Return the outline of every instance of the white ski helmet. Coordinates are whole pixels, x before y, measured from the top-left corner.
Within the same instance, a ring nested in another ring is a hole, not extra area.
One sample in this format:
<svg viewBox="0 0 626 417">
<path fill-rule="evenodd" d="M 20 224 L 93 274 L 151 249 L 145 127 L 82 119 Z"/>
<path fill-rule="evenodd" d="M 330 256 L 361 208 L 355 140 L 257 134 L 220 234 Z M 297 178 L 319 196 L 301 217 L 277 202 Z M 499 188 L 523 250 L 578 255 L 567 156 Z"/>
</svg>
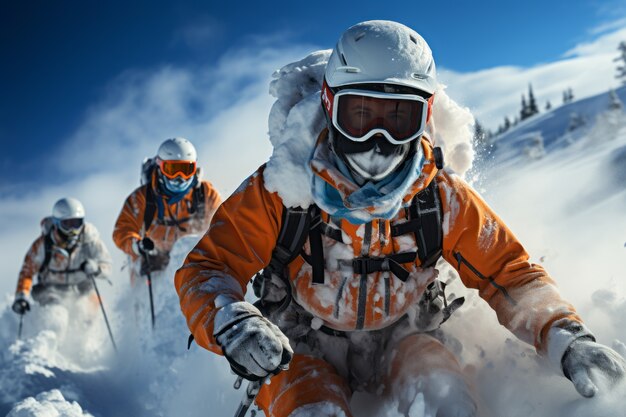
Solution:
<svg viewBox="0 0 626 417">
<path fill-rule="evenodd" d="M 433 94 L 437 86 L 435 63 L 430 48 L 426 42 L 418 33 L 404 25 L 393 21 L 375 20 L 363 22 L 353 26 L 344 32 L 333 50 L 326 67 L 325 78 L 328 86 L 332 88 L 357 84 L 389 84 L 405 86 L 421 90 L 429 94 Z"/>
<path fill-rule="evenodd" d="M 195 148 L 191 142 L 184 138 L 178 137 L 165 140 L 160 146 L 157 153 L 158 158 L 165 161 L 172 160 L 190 161 L 197 162 L 197 153 Z"/>
<path fill-rule="evenodd" d="M 197 179 L 197 153 L 195 148 L 191 142 L 184 138 L 176 137 L 164 141 L 158 149 L 156 161 L 160 170 L 159 180 L 168 192 L 176 194 L 185 192 L 189 190 Z"/>
<path fill-rule="evenodd" d="M 346 30 L 339 39 L 327 63 L 321 95 L 322 104 L 327 120 L 331 150 L 347 165 L 357 183 L 382 180 L 398 168 L 415 152 L 419 152 L 418 139 L 424 132 L 431 116 L 434 93 L 437 86 L 435 65 L 430 48 L 422 37 L 415 31 L 399 23 L 379 20 L 360 23 Z"/>
<path fill-rule="evenodd" d="M 62 198 L 55 203 L 53 207 L 52 214 L 55 226 L 68 236 L 76 236 L 82 231 L 84 224 L 85 211 L 83 206 L 79 200 L 72 198 Z"/>
<path fill-rule="evenodd" d="M 62 198 L 55 203 L 53 207 L 52 214 L 53 218 L 57 220 L 63 220 L 77 218 L 85 218 L 85 213 L 84 208 L 80 201 L 76 199 L 72 198 Z"/>
</svg>

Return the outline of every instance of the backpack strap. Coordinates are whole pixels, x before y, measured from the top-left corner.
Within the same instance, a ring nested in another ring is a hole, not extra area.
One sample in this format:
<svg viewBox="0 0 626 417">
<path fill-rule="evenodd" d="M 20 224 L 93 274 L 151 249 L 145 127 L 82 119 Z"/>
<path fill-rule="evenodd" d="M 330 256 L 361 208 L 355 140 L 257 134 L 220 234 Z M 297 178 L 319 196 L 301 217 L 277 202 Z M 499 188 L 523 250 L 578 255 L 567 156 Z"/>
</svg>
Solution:
<svg viewBox="0 0 626 417">
<path fill-rule="evenodd" d="M 309 262 L 312 268 L 312 284 L 324 284 L 325 273 L 324 268 L 325 267 L 323 246 L 322 238 L 322 234 L 326 229 L 322 229 L 322 224 L 326 225 L 322 220 L 320 210 L 315 204 L 311 213 L 312 218 L 309 227 L 309 239 L 311 255 Z"/>
<path fill-rule="evenodd" d="M 150 183 L 147 183 L 145 191 L 145 206 L 143 218 L 144 228 L 144 235 L 148 231 L 154 219 L 157 209 L 156 197 Z"/>
<path fill-rule="evenodd" d="M 283 280 L 285 284 L 285 288 L 289 296 L 291 291 L 291 284 L 287 278 L 286 269 L 289 264 L 301 253 L 310 229 L 312 214 L 316 207 L 312 206 L 310 208 L 304 209 L 300 207 L 294 208 L 283 207 L 281 227 L 269 264 L 259 273 L 255 277 L 253 284 L 253 288 L 255 295 L 263 301 L 266 294 L 267 285 L 271 280 L 272 274 Z M 284 306 L 285 308 L 289 300 L 285 299 Z"/>
<path fill-rule="evenodd" d="M 51 259 L 53 243 L 50 231 L 44 237 L 44 259 L 39 269 L 38 274 L 38 282 L 40 281 L 40 277 L 48 268 Z"/>
<path fill-rule="evenodd" d="M 319 219 L 319 209 L 314 205 L 307 209 L 297 208 L 284 208 L 283 212 L 281 229 L 268 267 L 275 273 L 282 273 L 285 267 L 295 259 L 299 255 L 308 235 L 314 219 L 314 212 L 318 212 L 317 216 Z"/>
<path fill-rule="evenodd" d="M 442 211 L 438 185 L 435 177 L 428 186 L 414 197 L 408 210 L 410 219 L 406 222 L 392 226 L 391 231 L 392 236 L 395 237 L 410 233 L 414 233 L 417 244 L 417 255 L 420 260 L 421 267 L 425 268 L 433 266 L 442 254 L 443 239 L 442 216 Z"/>
<path fill-rule="evenodd" d="M 207 189 L 206 184 L 200 182 L 198 186 L 194 187 L 192 197 L 192 204 L 189 210 L 190 214 L 198 213 L 199 217 L 203 218 L 206 210 L 206 197 Z"/>
</svg>

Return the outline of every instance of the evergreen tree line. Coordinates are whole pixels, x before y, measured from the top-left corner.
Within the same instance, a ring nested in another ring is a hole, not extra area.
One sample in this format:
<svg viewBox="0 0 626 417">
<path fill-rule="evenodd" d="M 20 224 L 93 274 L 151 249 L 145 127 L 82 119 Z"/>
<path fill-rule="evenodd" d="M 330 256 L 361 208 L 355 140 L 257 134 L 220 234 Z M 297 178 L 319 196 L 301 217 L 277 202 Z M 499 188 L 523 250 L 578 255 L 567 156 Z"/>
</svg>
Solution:
<svg viewBox="0 0 626 417">
<path fill-rule="evenodd" d="M 534 116 L 540 112 L 531 84 L 529 84 L 527 96 L 522 93 L 521 100 L 521 108 L 518 115 L 512 120 L 506 115 L 502 123 L 495 132 L 485 128 L 477 119 L 475 123 L 474 144 L 478 158 L 484 157 L 493 150 L 493 138 L 504 133 L 522 121 Z M 620 80 L 622 84 L 626 85 L 626 41 L 621 41 L 618 47 L 619 56 L 614 59 L 617 64 L 617 69 L 616 79 Z M 571 115 L 570 125 L 568 131 L 575 130 L 587 122 L 581 116 L 574 112 Z M 567 104 L 574 101 L 573 88 L 569 87 L 562 92 L 562 103 Z M 621 108 L 621 103 L 612 89 L 610 95 L 612 104 L 612 108 Z M 549 100 L 545 104 L 545 111 L 552 110 L 552 105 Z"/>
</svg>

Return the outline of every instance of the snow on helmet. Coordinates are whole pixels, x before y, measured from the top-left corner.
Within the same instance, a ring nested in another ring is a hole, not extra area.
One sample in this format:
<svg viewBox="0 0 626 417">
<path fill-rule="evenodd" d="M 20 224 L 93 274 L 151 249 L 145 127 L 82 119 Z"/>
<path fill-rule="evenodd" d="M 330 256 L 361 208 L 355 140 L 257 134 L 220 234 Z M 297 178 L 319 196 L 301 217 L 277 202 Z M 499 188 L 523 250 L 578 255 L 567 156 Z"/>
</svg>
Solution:
<svg viewBox="0 0 626 417">
<path fill-rule="evenodd" d="M 160 180 L 166 189 L 172 193 L 179 193 L 187 191 L 193 184 L 196 178 L 197 170 L 197 153 L 195 148 L 191 142 L 183 138 L 177 137 L 168 139 L 161 144 L 157 153 L 156 162 L 159 167 Z"/>
<path fill-rule="evenodd" d="M 325 78 L 328 86 L 332 88 L 356 84 L 390 84 L 414 88 L 430 94 L 434 93 L 437 86 L 435 63 L 430 48 L 426 42 L 418 33 L 404 25 L 396 22 L 379 20 L 363 22 L 353 26 L 345 31 L 337 43 L 329 59 L 325 72 Z"/>
<path fill-rule="evenodd" d="M 79 200 L 72 198 L 62 198 L 55 203 L 52 211 L 52 215 L 55 226 L 67 236 L 77 236 L 83 230 L 85 213 L 83 206 Z"/>
</svg>

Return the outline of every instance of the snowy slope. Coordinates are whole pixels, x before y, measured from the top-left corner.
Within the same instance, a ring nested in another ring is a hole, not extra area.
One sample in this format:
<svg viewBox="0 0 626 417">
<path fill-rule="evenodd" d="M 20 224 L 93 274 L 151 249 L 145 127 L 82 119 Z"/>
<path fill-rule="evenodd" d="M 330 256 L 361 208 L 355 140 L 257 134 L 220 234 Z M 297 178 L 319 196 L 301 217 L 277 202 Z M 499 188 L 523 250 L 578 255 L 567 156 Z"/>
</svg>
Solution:
<svg viewBox="0 0 626 417">
<path fill-rule="evenodd" d="M 174 272 L 194 243 L 192 237 L 177 244 L 168 270 L 154 278 L 157 324 L 154 334 L 150 329 L 147 305 L 147 288 L 143 285 L 114 299 L 105 299 L 120 353 L 112 352 L 99 310 L 89 312 L 89 306 L 78 306 L 84 314 L 68 314 L 67 308 L 33 309 L 24 322 L 24 339 L 16 342 L 17 321 L 9 306 L 11 300 L 8 294 L 0 307 L 0 414 L 16 417 L 92 416 L 96 417 L 157 416 L 180 417 L 232 416 L 243 393 L 232 389 L 233 378 L 224 360 L 195 346 L 186 351 L 187 332 L 172 282 Z M 574 303 L 599 340 L 626 355 L 626 254 L 626 127 L 599 138 L 596 121 L 606 108 L 606 94 L 566 105 L 529 120 L 499 138 L 493 164 L 484 172 L 478 188 L 524 243 L 536 262 L 541 262 L 555 278 L 565 296 Z M 536 354 L 499 325 L 488 305 L 453 280 L 453 291 L 469 300 L 445 325 L 445 330 L 459 340 L 460 357 L 476 384 L 484 415 L 513 417 L 532 416 L 626 416 L 623 401 L 626 395 L 624 386 L 592 400 L 581 399 L 567 380 L 554 374 Z M 357 395 L 353 401 L 357 417 L 398 417 L 394 410 L 381 410 L 373 397 Z M 587 126 L 574 134 L 566 132 L 572 110 L 589 116 Z M 527 153 L 529 135 L 539 133 L 543 136 L 544 153 Z M 85 325 L 76 318 L 90 314 L 93 326 Z M 442 275 L 455 276 L 450 267 L 442 265 Z M 142 308 L 135 320 L 135 298 Z M 626 101 L 624 87 L 617 92 Z"/>
<path fill-rule="evenodd" d="M 172 276 L 198 238 L 188 237 L 178 242 L 173 251 L 171 264 L 165 272 L 154 276 L 154 295 L 157 327 L 153 334 L 150 329 L 147 286 L 139 285 L 135 292 L 120 298 L 115 306 L 106 304 L 117 344 L 120 348 L 119 356 L 113 353 L 99 310 L 93 320 L 98 334 L 87 337 L 66 323 L 67 311 L 63 306 L 42 312 L 35 306 L 24 322 L 25 339 L 15 342 L 17 331 L 15 316 L 7 305 L 1 318 L 0 415 L 4 415 L 11 410 L 10 417 L 38 416 L 44 417 L 92 415 L 96 417 L 153 416 L 196 416 L 229 415 L 235 407 L 235 394 L 227 396 L 234 380 L 225 364 L 194 346 L 187 352 L 186 347 L 188 334 L 173 285 Z M 39 330 L 43 325 L 32 328 L 42 317 L 47 317 L 47 326 L 57 331 Z M 80 354 L 96 361 L 98 367 L 76 360 Z M 139 301 L 141 308 L 136 323 L 133 297 Z M 94 340 L 98 341 L 97 346 L 91 346 Z"/>
<path fill-rule="evenodd" d="M 508 160 L 518 158 L 520 150 L 527 149 L 535 145 L 538 137 L 544 150 L 548 152 L 558 149 L 566 148 L 574 142 L 590 133 L 600 115 L 605 112 L 610 101 L 609 92 L 565 104 L 548 112 L 543 112 L 521 122 L 516 126 L 495 139 L 495 146 L 494 157 L 500 163 Z M 626 85 L 614 91 L 622 102 L 626 104 Z"/>
</svg>

